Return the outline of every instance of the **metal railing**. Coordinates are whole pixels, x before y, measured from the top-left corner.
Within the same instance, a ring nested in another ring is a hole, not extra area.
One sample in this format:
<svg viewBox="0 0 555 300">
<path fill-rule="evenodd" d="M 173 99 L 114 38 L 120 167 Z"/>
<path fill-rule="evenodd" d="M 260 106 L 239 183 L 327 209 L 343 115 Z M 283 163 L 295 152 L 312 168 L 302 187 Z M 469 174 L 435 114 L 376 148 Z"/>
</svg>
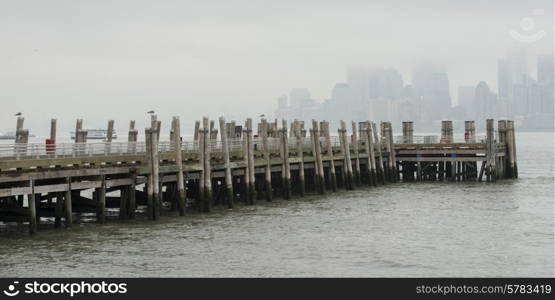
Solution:
<svg viewBox="0 0 555 300">
<path fill-rule="evenodd" d="M 394 139 L 395 144 L 427 144 L 442 143 L 446 143 L 446 141 L 442 139 L 439 135 L 416 135 L 412 137 L 412 142 L 409 138 L 402 136 L 395 136 Z M 450 143 L 486 143 L 486 136 L 475 136 L 473 140 L 466 141 L 464 136 L 455 135 Z"/>
</svg>

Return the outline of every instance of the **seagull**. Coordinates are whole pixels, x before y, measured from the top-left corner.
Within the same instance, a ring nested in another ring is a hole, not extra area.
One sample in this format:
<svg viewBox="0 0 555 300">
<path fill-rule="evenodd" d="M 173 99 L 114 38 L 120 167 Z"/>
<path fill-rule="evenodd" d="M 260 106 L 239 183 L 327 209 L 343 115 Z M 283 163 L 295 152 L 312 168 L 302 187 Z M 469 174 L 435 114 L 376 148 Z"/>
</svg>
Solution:
<svg viewBox="0 0 555 300">
<path fill-rule="evenodd" d="M 266 114 L 262 114 L 258 117 L 262 117 L 261 118 L 266 116 L 264 115 Z"/>
<path fill-rule="evenodd" d="M 154 114 L 154 110 L 151 110 L 146 113 L 150 114 Z"/>
<path fill-rule="evenodd" d="M 23 113 L 19 112 L 14 115 L 16 116 L 21 116 L 22 114 Z"/>
</svg>

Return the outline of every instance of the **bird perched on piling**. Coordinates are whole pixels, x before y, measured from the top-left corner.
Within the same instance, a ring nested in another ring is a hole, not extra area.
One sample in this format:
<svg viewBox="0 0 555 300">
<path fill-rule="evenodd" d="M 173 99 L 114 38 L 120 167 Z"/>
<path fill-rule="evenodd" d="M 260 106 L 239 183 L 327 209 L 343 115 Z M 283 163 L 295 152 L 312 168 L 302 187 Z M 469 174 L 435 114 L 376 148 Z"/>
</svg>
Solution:
<svg viewBox="0 0 555 300">
<path fill-rule="evenodd" d="M 153 110 L 151 110 L 146 113 L 150 114 L 154 114 L 155 111 Z"/>
<path fill-rule="evenodd" d="M 18 112 L 14 115 L 16 116 L 20 116 L 23 114 L 20 112 Z"/>
</svg>

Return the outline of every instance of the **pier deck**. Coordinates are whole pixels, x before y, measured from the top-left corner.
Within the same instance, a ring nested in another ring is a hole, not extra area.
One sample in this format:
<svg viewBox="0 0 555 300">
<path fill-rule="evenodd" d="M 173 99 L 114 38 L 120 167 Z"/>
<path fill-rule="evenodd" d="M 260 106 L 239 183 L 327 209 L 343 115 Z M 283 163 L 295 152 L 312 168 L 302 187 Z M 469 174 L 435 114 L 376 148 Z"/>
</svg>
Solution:
<svg viewBox="0 0 555 300">
<path fill-rule="evenodd" d="M 28 222 L 31 233 L 35 233 L 42 218 L 54 218 L 56 227 L 71 226 L 75 213 L 94 213 L 100 223 L 104 222 L 107 208 L 119 208 L 120 219 L 134 218 L 139 205 L 146 207 L 148 219 L 157 220 L 160 216 L 163 202 L 169 203 L 170 210 L 178 211 L 182 215 L 188 210 L 209 212 L 213 205 L 222 205 L 232 208 L 237 200 L 251 206 L 258 200 L 270 201 L 277 196 L 289 199 L 293 193 L 303 197 L 306 192 L 322 194 L 339 188 L 352 189 L 363 184 L 373 186 L 389 182 L 430 180 L 437 181 L 482 181 L 484 176 L 489 183 L 501 178 L 517 178 L 517 172 L 513 121 L 499 121 L 497 135 L 493 129 L 493 120 L 487 120 L 487 137 L 476 138 L 473 121 L 465 122 L 465 139 L 461 141 L 453 139 L 452 122 L 443 121 L 441 137 L 413 135 L 412 122 L 403 122 L 403 135 L 394 138 L 391 123 L 383 121 L 378 127 L 372 121 L 353 123 L 350 135 L 344 122 L 333 137 L 327 123 L 314 121 L 308 129 L 302 121 L 294 121 L 289 129 L 285 120 L 281 123 L 262 120 L 255 136 L 250 118 L 242 127 L 221 118 L 219 132 L 207 118 L 197 122 L 193 141 L 183 141 L 180 135 L 178 118 L 173 118 L 169 141 L 158 141 L 160 134 L 160 122 L 153 117 L 151 127 L 145 129 L 145 141 L 137 141 L 138 133 L 131 121 L 128 142 L 112 142 L 110 136 L 103 142 L 87 143 L 86 130 L 82 130 L 82 120 L 77 122 L 75 143 L 55 143 L 55 120 L 52 121 L 51 138 L 44 144 L 27 144 L 28 130 L 24 129 L 22 117 L 17 122 L 16 144 L 0 145 L 0 222 Z M 109 135 L 113 132 L 113 120 L 108 125 Z"/>
</svg>

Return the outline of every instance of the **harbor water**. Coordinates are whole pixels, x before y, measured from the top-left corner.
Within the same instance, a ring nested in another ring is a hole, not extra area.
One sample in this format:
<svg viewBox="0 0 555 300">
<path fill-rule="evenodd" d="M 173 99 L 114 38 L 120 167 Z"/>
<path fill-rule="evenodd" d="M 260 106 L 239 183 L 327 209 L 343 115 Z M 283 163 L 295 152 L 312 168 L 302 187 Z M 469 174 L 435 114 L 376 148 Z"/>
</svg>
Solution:
<svg viewBox="0 0 555 300">
<path fill-rule="evenodd" d="M 193 277 L 199 276 L 218 277 L 244 276 L 281 277 L 338 276 L 342 277 L 461 276 L 519 276 L 554 277 L 554 202 L 553 133 L 517 133 L 519 180 L 501 180 L 496 183 L 461 182 L 451 183 L 437 182 L 389 184 L 375 188 L 362 187 L 353 191 L 285 200 L 277 198 L 272 202 L 259 201 L 256 206 L 238 206 L 232 210 L 218 209 L 209 214 L 192 214 L 182 217 L 166 213 L 159 222 L 148 221 L 143 217 L 130 221 L 119 221 L 115 215 L 104 225 L 96 225 L 93 220 L 76 224 L 72 229 L 54 229 L 52 225 L 43 225 L 37 235 L 29 237 L 26 226 L 0 226 L 0 277 L 116 276 Z"/>
</svg>

